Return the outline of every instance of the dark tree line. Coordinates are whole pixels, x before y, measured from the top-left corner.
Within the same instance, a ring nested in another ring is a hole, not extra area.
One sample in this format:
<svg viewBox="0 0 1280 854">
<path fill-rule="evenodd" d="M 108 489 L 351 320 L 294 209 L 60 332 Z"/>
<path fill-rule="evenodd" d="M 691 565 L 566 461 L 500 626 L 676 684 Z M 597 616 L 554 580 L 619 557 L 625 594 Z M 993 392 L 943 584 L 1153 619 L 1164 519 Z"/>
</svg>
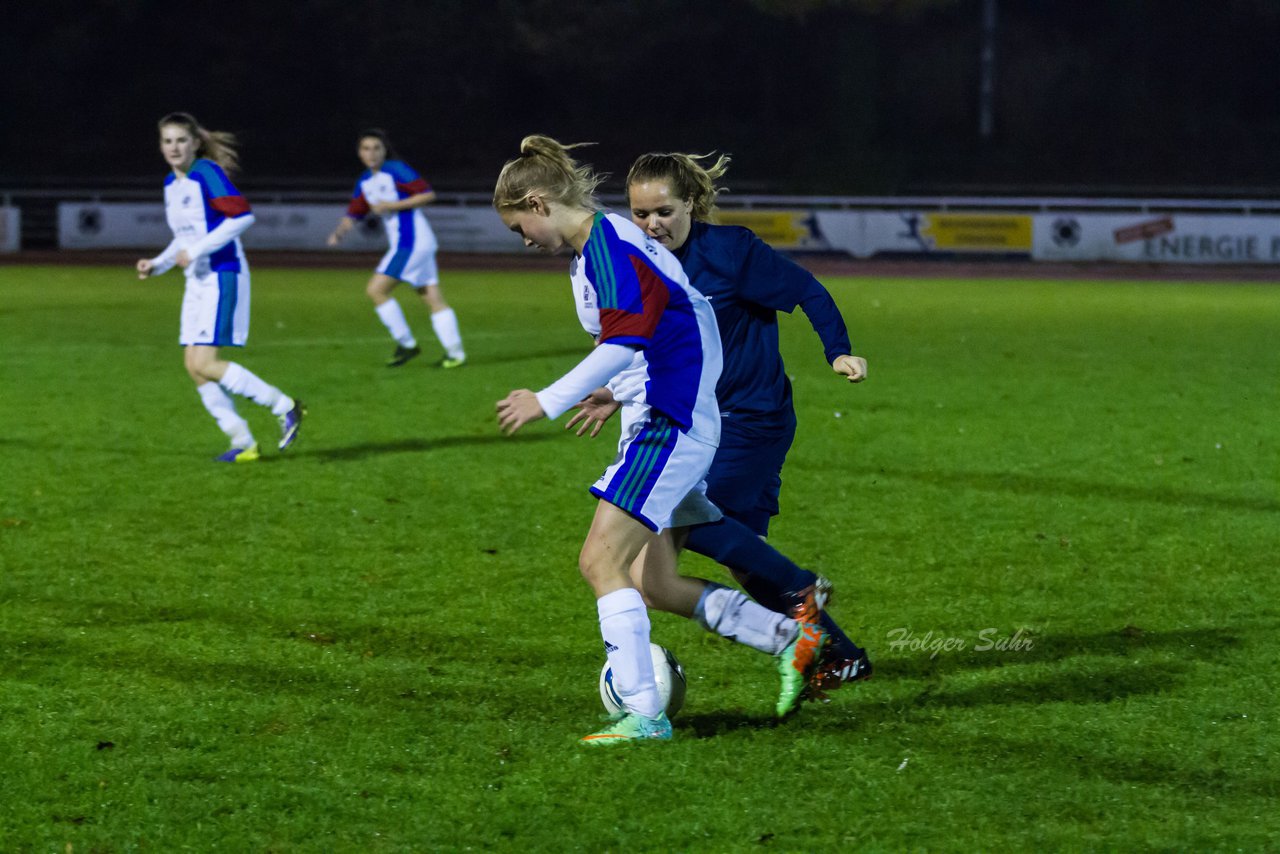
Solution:
<svg viewBox="0 0 1280 854">
<path fill-rule="evenodd" d="M 1280 4 L 1272 0 L 1173 2 L 1166 0 L 998 0 L 994 135 L 978 133 L 977 102 L 982 0 L 450 0 L 446 2 L 318 0 L 297 4 L 223 2 L 196 6 L 138 0 L 80 3 L 56 1 L 7 6 L 0 41 L 0 185 L 64 178 L 152 177 L 164 169 L 155 150 L 155 118 L 179 108 L 242 137 L 246 180 L 353 177 L 355 132 L 369 124 L 388 128 L 405 155 L 440 186 L 484 190 L 526 132 L 546 132 L 568 141 L 597 141 L 590 160 L 617 174 L 642 150 L 720 150 L 734 154 L 731 186 L 750 191 L 825 193 L 909 193 L 957 190 L 1168 191 L 1274 194 L 1280 187 L 1280 59 Z"/>
</svg>

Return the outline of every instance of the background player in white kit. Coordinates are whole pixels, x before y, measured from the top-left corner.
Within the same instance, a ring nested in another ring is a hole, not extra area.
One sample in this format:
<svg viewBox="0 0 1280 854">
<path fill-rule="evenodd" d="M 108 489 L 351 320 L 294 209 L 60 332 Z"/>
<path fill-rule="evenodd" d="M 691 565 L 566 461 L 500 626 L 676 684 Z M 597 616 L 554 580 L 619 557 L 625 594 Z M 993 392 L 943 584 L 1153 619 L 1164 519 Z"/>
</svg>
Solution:
<svg viewBox="0 0 1280 854">
<path fill-rule="evenodd" d="M 367 168 L 358 180 L 347 211 L 327 240 L 328 245 L 334 246 L 354 227 L 354 223 L 371 213 L 382 218 L 390 246 L 366 287 L 366 292 L 375 305 L 375 311 L 397 344 L 387 366 L 396 367 L 419 355 L 421 351 L 399 304 L 391 294 L 401 280 L 417 290 L 430 309 L 432 327 L 446 353 L 437 365 L 447 368 L 460 367 L 466 359 L 455 312 L 445 302 L 440 288 L 436 256 L 438 245 L 435 235 L 421 209 L 435 200 L 435 194 L 427 182 L 410 166 L 397 158 L 386 133 L 378 129 L 367 129 L 360 134 L 357 154 Z"/>
<path fill-rule="evenodd" d="M 692 618 L 729 637 L 748 634 L 798 666 L 783 671 L 787 711 L 793 707 L 825 636 L 815 625 L 803 627 L 748 600 L 741 592 L 719 587 L 708 596 L 705 582 L 678 577 L 672 527 L 715 518 L 719 513 L 706 501 L 702 481 L 713 457 L 719 433 L 719 415 L 713 393 L 721 362 L 719 338 L 710 304 L 690 286 L 677 260 L 627 219 L 602 212 L 593 194 L 600 179 L 568 156 L 568 148 L 547 137 L 531 136 L 521 142 L 521 157 L 505 164 L 495 189 L 494 204 L 505 224 L 531 245 L 551 254 L 572 249 L 571 282 L 584 295 L 579 308 L 589 329 L 598 322 L 598 346 L 578 366 L 540 393 L 519 388 L 497 404 L 499 423 L 510 434 L 533 420 L 562 414 L 605 381 L 629 370 L 643 373 L 644 401 L 627 422 L 616 460 L 590 490 L 600 499 L 578 563 L 596 595 L 601 632 L 624 709 L 608 727 L 581 739 L 590 746 L 672 738 L 672 729 L 657 694 L 649 648 L 649 621 L 641 589 L 660 606 Z"/>
<path fill-rule="evenodd" d="M 228 392 L 244 396 L 271 410 L 282 428 L 278 448 L 283 451 L 296 440 L 304 411 L 301 404 L 238 364 L 219 359 L 219 346 L 243 347 L 248 337 L 250 308 L 249 269 L 239 237 L 255 220 L 247 202 L 226 176 L 237 164 L 234 135 L 206 130 L 188 113 L 172 113 L 158 121 L 161 153 L 173 171 L 165 180 L 166 218 L 175 238 L 157 257 L 136 261 L 139 278 L 162 274 L 176 265 L 185 269 L 185 286 L 179 339 L 184 348 L 184 363 L 206 408 L 230 440 L 231 448 L 216 459 L 225 462 L 248 462 L 259 459 L 259 450 L 247 422 L 238 413 Z"/>
</svg>

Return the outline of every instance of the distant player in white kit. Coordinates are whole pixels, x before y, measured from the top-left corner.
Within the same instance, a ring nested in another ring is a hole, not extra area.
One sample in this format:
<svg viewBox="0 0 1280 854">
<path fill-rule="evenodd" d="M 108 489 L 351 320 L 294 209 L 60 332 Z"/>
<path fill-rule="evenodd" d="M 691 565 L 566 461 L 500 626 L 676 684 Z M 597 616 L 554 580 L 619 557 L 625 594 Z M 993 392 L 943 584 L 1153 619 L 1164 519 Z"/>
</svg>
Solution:
<svg viewBox="0 0 1280 854">
<path fill-rule="evenodd" d="M 428 183 L 410 166 L 397 158 L 386 134 L 377 128 L 360 133 L 357 155 L 367 168 L 358 180 L 347 212 L 326 242 L 333 247 L 353 228 L 355 223 L 371 213 L 382 218 L 390 247 L 365 288 L 380 319 L 397 345 L 387 365 L 396 368 L 420 354 L 421 350 L 392 291 L 399 282 L 405 282 L 418 291 L 430 309 L 432 328 L 446 353 L 437 363 L 440 367 L 453 368 L 464 365 L 466 357 L 455 313 L 445 302 L 440 288 L 436 256 L 438 247 L 435 235 L 421 209 L 435 200 L 435 194 Z"/>
<path fill-rule="evenodd" d="M 740 592 L 677 575 L 674 528 L 719 518 L 719 511 L 706 500 L 704 478 L 715 453 L 721 425 L 713 391 L 721 369 L 720 340 L 710 303 L 690 286 L 676 258 L 625 218 L 603 212 L 593 194 L 601 179 L 569 157 L 568 148 L 548 137 L 530 136 L 521 141 L 521 157 L 504 165 L 495 190 L 494 205 L 505 224 L 529 245 L 549 253 L 572 251 L 571 278 L 583 324 L 597 336 L 597 346 L 575 369 L 539 392 L 518 388 L 497 404 L 499 424 L 509 434 L 542 417 L 558 417 L 611 378 L 626 375 L 621 382 L 643 392 L 628 401 L 617 458 L 590 490 L 600 500 L 579 557 L 579 569 L 595 592 L 601 634 L 623 708 L 608 727 L 581 739 L 585 745 L 609 745 L 671 739 L 673 730 L 659 699 L 650 654 L 646 597 L 657 607 L 697 619 L 708 629 L 778 656 L 783 684 L 779 715 L 793 709 L 825 637 L 820 627 L 800 624 L 750 601 Z"/>
<path fill-rule="evenodd" d="M 304 413 L 303 405 L 237 363 L 219 359 L 219 346 L 244 347 L 249 331 L 250 299 L 249 270 L 239 237 L 255 220 L 248 203 L 226 175 L 238 165 L 233 135 L 208 131 L 187 113 L 172 113 L 158 121 L 161 153 L 173 171 L 165 179 L 166 218 L 175 238 L 158 256 L 135 262 L 139 278 L 162 274 L 176 265 L 184 269 L 186 279 L 179 340 L 184 349 L 184 363 L 207 410 L 230 440 L 231 448 L 216 460 L 241 464 L 259 459 L 259 449 L 247 422 L 240 416 L 227 392 L 243 396 L 271 410 L 282 430 L 278 446 L 282 452 L 296 440 Z"/>
</svg>

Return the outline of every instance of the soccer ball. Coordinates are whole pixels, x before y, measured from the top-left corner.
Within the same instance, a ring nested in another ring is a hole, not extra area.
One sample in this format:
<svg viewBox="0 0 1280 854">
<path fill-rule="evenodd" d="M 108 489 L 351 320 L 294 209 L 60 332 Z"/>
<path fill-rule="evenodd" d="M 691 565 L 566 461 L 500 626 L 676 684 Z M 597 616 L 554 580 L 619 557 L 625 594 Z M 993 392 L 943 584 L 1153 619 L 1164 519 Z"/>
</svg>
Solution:
<svg viewBox="0 0 1280 854">
<path fill-rule="evenodd" d="M 650 643 L 650 649 L 658 691 L 668 717 L 674 717 L 682 707 L 685 695 L 686 681 L 683 667 L 670 651 L 655 643 Z M 600 674 L 599 691 L 605 710 L 611 714 L 621 711 L 623 703 L 614 686 L 612 670 L 607 661 Z"/>
</svg>

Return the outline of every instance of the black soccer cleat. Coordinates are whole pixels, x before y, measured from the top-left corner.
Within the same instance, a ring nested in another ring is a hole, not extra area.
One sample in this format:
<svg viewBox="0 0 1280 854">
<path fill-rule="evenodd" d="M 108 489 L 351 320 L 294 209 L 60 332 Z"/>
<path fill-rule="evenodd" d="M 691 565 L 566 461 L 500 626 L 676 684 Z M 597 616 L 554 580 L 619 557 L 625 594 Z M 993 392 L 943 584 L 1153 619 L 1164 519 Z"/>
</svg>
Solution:
<svg viewBox="0 0 1280 854">
<path fill-rule="evenodd" d="M 406 363 L 420 354 L 421 350 L 418 346 L 406 347 L 402 345 L 397 345 L 396 349 L 387 363 L 387 367 L 397 367 Z"/>
<path fill-rule="evenodd" d="M 803 699 L 811 701 L 829 702 L 828 692 L 833 691 L 848 683 L 868 680 L 873 676 L 874 667 L 864 651 L 860 651 L 859 655 L 851 658 L 839 657 L 831 653 L 828 646 L 827 654 L 818 664 L 811 679 L 805 689 Z"/>
</svg>

